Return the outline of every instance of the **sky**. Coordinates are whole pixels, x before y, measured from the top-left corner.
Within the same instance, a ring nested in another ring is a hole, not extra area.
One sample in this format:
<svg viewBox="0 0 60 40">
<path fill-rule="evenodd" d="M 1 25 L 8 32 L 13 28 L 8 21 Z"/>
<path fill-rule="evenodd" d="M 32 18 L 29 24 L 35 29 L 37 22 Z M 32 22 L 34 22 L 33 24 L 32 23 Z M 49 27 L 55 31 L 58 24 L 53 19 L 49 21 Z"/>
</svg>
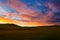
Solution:
<svg viewBox="0 0 60 40">
<path fill-rule="evenodd" d="M 0 23 L 10 23 L 22 26 L 45 26 L 56 25 L 60 25 L 60 0 L 0 0 Z"/>
</svg>

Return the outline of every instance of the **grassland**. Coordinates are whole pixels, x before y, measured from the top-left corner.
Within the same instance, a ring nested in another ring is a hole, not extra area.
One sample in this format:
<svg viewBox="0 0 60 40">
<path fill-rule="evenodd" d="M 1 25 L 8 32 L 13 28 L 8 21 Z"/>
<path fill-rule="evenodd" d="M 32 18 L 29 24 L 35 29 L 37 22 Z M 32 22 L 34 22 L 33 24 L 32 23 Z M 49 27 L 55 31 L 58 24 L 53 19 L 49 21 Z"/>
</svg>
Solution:
<svg viewBox="0 0 60 40">
<path fill-rule="evenodd" d="M 47 27 L 49 26 L 36 27 L 28 27 L 30 28 L 26 27 L 23 27 L 23 28 L 19 26 L 11 24 L 0 24 L 0 40 L 60 40 L 60 26 L 51 26 Z"/>
</svg>

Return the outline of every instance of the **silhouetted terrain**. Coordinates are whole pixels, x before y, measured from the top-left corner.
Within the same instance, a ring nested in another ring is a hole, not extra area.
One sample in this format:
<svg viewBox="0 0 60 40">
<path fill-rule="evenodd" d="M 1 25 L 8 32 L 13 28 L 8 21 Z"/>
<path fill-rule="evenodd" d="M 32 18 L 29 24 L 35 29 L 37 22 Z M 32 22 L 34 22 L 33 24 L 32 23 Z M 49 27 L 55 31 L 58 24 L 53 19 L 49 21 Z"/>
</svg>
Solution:
<svg viewBox="0 0 60 40">
<path fill-rule="evenodd" d="M 0 24 L 0 40 L 60 40 L 60 26 L 56 25 L 52 26 L 47 26 L 35 27 L 22 27 L 12 24 Z"/>
</svg>

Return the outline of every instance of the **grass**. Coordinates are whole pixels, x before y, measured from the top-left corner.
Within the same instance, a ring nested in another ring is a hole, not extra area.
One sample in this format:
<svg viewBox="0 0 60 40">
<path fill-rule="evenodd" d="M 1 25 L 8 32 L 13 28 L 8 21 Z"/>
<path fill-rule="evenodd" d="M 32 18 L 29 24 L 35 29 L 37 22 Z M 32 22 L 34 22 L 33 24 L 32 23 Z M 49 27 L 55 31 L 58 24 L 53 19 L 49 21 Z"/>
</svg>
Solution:
<svg viewBox="0 0 60 40">
<path fill-rule="evenodd" d="M 60 26 L 51 26 L 47 27 L 49 26 L 39 27 L 33 27 L 27 28 L 29 27 L 23 27 L 23 28 L 19 26 L 12 24 L 0 24 L 0 40 L 60 40 Z"/>
</svg>

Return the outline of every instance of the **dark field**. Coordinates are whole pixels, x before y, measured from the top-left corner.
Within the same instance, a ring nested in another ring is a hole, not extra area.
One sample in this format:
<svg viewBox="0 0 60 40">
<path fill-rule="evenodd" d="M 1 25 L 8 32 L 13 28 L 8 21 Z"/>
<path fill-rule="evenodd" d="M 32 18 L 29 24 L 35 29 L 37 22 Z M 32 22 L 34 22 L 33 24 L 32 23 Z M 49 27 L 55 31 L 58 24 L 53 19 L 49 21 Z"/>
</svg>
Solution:
<svg viewBox="0 0 60 40">
<path fill-rule="evenodd" d="M 31 27 L 29 28 L 25 27 L 23 28 L 16 25 L 10 24 L 0 24 L 0 40 L 60 40 L 60 26 L 52 26 L 46 27 L 48 26 L 38 27 Z"/>
</svg>

